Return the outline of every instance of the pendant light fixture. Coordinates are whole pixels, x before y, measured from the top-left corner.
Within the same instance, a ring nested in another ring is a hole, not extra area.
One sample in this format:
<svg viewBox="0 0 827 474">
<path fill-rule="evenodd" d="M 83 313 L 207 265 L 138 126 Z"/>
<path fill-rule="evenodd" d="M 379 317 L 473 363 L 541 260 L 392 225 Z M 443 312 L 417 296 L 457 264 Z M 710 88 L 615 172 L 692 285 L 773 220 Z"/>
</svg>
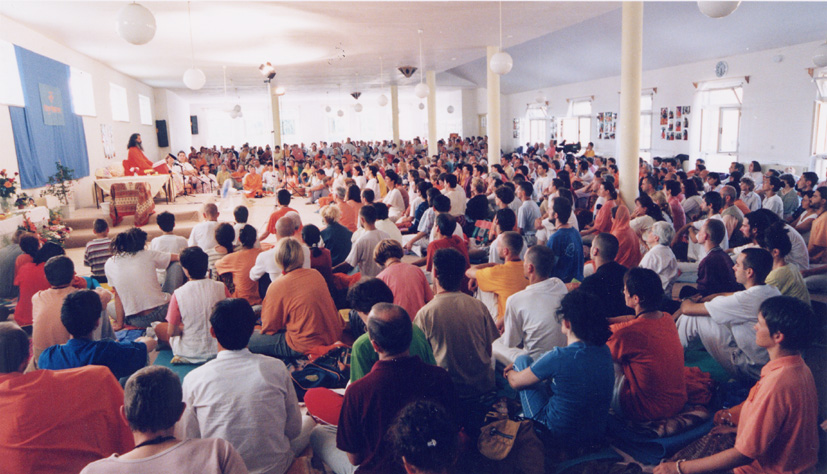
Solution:
<svg viewBox="0 0 827 474">
<path fill-rule="evenodd" d="M 130 43 L 136 45 L 142 45 L 147 43 L 152 40 L 156 32 L 156 23 L 155 18 L 151 11 L 145 7 L 134 2 L 125 6 L 119 11 L 116 22 L 116 31 L 121 38 Z"/>
<path fill-rule="evenodd" d="M 513 59 L 508 53 L 502 50 L 503 46 L 502 35 L 502 1 L 500 0 L 499 5 L 499 20 L 500 50 L 497 54 L 492 55 L 489 66 L 492 72 L 498 75 L 504 75 L 509 73 L 513 66 Z"/>
<path fill-rule="evenodd" d="M 388 103 L 388 97 L 383 93 L 378 97 L 377 102 L 380 107 L 385 107 Z M 381 84 L 380 88 L 383 92 L 384 90 L 383 65 L 382 56 L 380 59 L 380 84 Z"/>
<path fill-rule="evenodd" d="M 430 91 L 428 85 L 423 82 L 423 66 L 422 43 L 422 37 L 423 29 L 418 29 L 419 37 L 419 42 L 420 70 L 420 83 L 416 85 L 414 91 L 416 96 L 421 99 L 425 98 L 429 95 Z"/>
<path fill-rule="evenodd" d="M 203 71 L 195 67 L 194 56 L 194 47 L 191 16 L 191 4 L 188 0 L 187 4 L 191 50 L 191 61 L 192 67 L 186 71 L 183 76 L 183 81 L 186 87 L 192 90 L 199 90 L 206 84 L 206 77 Z"/>
</svg>

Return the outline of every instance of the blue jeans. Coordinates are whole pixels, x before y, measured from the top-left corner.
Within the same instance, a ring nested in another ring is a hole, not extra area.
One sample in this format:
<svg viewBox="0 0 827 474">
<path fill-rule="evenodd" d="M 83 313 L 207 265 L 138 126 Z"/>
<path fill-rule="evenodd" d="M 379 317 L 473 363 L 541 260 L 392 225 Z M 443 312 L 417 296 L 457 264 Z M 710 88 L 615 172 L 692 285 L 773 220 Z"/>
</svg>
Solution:
<svg viewBox="0 0 827 474">
<path fill-rule="evenodd" d="M 251 337 L 247 348 L 253 353 L 261 354 L 281 359 L 297 359 L 305 355 L 290 348 L 286 341 L 285 332 L 282 331 L 271 335 L 263 334 L 259 331 L 254 331 Z"/>
<path fill-rule="evenodd" d="M 541 381 L 534 385 L 518 391 L 523 409 L 524 416 L 547 425 L 546 420 L 545 411 L 551 396 L 545 382 Z M 517 357 L 514 363 L 514 369 L 520 371 L 526 369 L 533 363 L 533 359 L 527 355 L 522 355 Z"/>
</svg>

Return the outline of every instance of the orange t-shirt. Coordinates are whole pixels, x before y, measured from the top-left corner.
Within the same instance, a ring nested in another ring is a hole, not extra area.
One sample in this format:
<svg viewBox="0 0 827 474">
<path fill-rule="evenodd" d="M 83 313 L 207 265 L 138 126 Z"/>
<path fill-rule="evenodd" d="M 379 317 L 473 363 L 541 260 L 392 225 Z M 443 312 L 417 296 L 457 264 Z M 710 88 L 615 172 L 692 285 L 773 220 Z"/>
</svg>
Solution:
<svg viewBox="0 0 827 474">
<path fill-rule="evenodd" d="M 234 298 L 242 298 L 248 301 L 252 306 L 261 303 L 261 298 L 259 295 L 258 282 L 250 279 L 249 272 L 254 265 L 257 257 L 263 250 L 259 248 L 252 249 L 244 249 L 227 255 L 215 262 L 215 267 L 219 275 L 226 273 L 232 273 L 235 289 L 231 296 Z"/>
<path fill-rule="evenodd" d="M 120 408 L 124 402 L 123 390 L 108 368 L 103 366 L 88 366 L 57 371 L 40 370 L 26 374 L 18 373 L 0 374 L 0 411 L 3 415 L 3 421 L 0 425 L 0 464 L 4 473 L 36 472 L 40 474 L 77 473 L 90 463 L 109 456 L 114 453 L 122 454 L 134 448 L 134 442 L 130 429 L 120 415 Z"/>
<path fill-rule="evenodd" d="M 342 225 L 352 232 L 355 232 L 357 228 L 358 212 L 361 205 L 357 206 L 353 205 L 351 200 L 346 202 L 336 204 L 340 211 L 341 215 L 339 219 L 340 224 Z"/>
<path fill-rule="evenodd" d="M 771 360 L 762 368 L 760 380 L 754 385 L 742 407 L 739 418 L 735 446 L 740 453 L 754 459 L 752 464 L 734 469 L 735 474 L 782 473 L 798 473 L 811 472 L 817 461 L 819 445 L 817 424 L 818 414 L 818 400 L 813 375 L 799 354 Z"/>
<path fill-rule="evenodd" d="M 684 354 L 674 320 L 666 312 L 658 319 L 650 319 L 640 318 L 612 325 L 611 329 L 613 333 L 607 343 L 614 361 L 622 366 L 626 381 L 620 393 L 620 402 L 624 416 L 635 421 L 645 421 L 671 417 L 677 414 L 687 402 L 686 384 L 684 374 Z"/>
<path fill-rule="evenodd" d="M 525 289 L 528 284 L 528 280 L 524 277 L 523 265 L 523 261 L 511 261 L 498 265 L 478 270 L 476 274 L 478 286 L 480 290 L 497 294 L 498 308 L 497 320 L 499 321 L 503 319 L 505 315 L 506 299 L 511 295 Z"/>
<path fill-rule="evenodd" d="M 276 224 L 278 220 L 289 212 L 298 212 L 293 209 L 285 206 L 285 207 L 280 208 L 273 212 L 268 220 L 267 229 L 266 229 L 269 234 L 276 234 Z M 304 226 L 300 226 L 300 230 L 301 228 Z"/>
<path fill-rule="evenodd" d="M 263 302 L 261 317 L 263 334 L 274 334 L 282 329 L 286 330 L 286 341 L 289 347 L 298 352 L 306 353 L 311 349 L 317 346 L 332 344 L 338 340 L 344 326 L 322 275 L 317 270 L 300 268 L 279 277 L 269 286 Z"/>
</svg>

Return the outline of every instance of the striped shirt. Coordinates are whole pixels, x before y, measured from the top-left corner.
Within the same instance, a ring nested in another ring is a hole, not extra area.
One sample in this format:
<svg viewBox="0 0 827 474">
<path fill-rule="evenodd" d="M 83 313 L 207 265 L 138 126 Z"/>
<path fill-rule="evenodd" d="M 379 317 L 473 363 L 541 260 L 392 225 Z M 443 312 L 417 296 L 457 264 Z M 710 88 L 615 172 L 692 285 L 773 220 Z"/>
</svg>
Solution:
<svg viewBox="0 0 827 474">
<path fill-rule="evenodd" d="M 108 238 L 97 238 L 87 243 L 84 256 L 84 265 L 91 267 L 92 275 L 95 276 L 105 276 L 104 265 L 107 260 L 111 257 L 111 252 L 110 248 L 111 240 Z"/>
</svg>

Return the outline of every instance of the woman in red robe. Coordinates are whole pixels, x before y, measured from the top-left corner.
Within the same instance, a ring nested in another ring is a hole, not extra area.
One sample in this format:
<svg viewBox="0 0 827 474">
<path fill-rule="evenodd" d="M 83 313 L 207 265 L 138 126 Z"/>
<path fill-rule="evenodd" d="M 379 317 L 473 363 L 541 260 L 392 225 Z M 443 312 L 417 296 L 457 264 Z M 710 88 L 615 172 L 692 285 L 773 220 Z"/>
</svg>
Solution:
<svg viewBox="0 0 827 474">
<path fill-rule="evenodd" d="M 141 175 L 142 176 L 146 174 L 144 170 L 152 170 L 152 162 L 143 154 L 142 142 L 140 134 L 132 134 L 129 140 L 128 147 L 128 155 L 127 159 L 123 161 L 124 171 L 125 176 Z"/>
</svg>

